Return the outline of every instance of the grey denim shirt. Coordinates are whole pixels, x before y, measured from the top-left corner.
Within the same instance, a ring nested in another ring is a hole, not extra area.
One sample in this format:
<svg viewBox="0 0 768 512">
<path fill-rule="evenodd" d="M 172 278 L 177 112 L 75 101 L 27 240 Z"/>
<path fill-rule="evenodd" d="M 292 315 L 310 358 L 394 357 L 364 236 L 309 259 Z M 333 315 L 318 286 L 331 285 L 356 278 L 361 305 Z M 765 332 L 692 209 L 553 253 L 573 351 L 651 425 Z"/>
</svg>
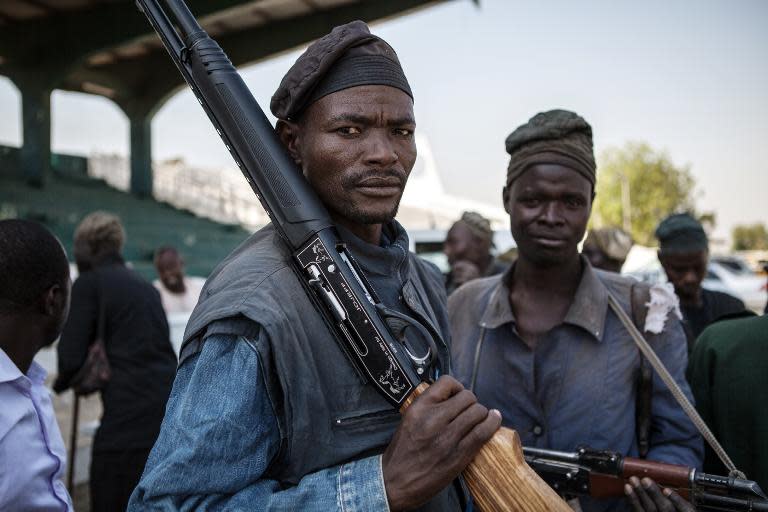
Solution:
<svg viewBox="0 0 768 512">
<path fill-rule="evenodd" d="M 452 363 L 454 376 L 468 387 L 472 384 L 474 368 L 477 363 L 474 391 L 483 405 L 501 410 L 504 426 L 517 430 L 525 446 L 570 451 L 582 446 L 616 451 L 629 456 L 638 456 L 635 428 L 635 397 L 640 354 L 628 332 L 608 306 L 608 289 L 630 315 L 631 279 L 593 269 L 583 257 L 583 273 L 572 303 L 563 322 L 549 331 L 532 348 L 523 341 L 516 330 L 516 320 L 509 301 L 509 284 L 514 266 L 502 275 L 473 281 L 460 288 L 449 297 L 449 314 L 452 336 Z M 697 431 L 658 376 L 654 374 L 649 459 L 700 467 L 703 455 L 703 443 Z M 670 317 L 662 333 L 646 337 L 690 400 L 692 394 L 684 377 L 687 360 L 686 342 L 680 321 Z M 614 510 L 619 505 L 581 500 L 585 510 Z"/>
</svg>

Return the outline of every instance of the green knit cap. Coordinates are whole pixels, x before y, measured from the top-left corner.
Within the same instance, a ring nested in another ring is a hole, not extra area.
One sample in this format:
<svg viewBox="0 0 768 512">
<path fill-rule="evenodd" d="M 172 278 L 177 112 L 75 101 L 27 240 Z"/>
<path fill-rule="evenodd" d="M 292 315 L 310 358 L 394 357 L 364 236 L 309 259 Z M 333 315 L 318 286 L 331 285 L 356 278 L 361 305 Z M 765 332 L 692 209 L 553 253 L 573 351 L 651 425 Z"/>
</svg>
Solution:
<svg viewBox="0 0 768 512">
<path fill-rule="evenodd" d="M 590 125 L 576 113 L 564 110 L 551 110 L 536 115 L 509 135 L 506 140 L 506 150 L 510 155 L 506 185 L 508 186 L 531 166 L 539 164 L 559 164 L 572 169 L 585 177 L 594 187 L 596 179 L 596 166 L 593 149 L 592 130 Z"/>
</svg>

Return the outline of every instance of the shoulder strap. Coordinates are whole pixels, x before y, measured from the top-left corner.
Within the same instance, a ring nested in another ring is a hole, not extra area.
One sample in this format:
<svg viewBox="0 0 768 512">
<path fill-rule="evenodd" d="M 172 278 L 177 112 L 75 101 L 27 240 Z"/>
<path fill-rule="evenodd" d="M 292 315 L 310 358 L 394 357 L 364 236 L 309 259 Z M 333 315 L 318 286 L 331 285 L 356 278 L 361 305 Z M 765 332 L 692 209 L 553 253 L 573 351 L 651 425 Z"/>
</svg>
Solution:
<svg viewBox="0 0 768 512">
<path fill-rule="evenodd" d="M 636 433 L 639 457 L 646 458 L 650 448 L 650 436 L 652 413 L 652 401 L 653 387 L 652 370 L 647 360 L 640 351 L 639 355 L 640 363 L 637 379 L 636 406 Z M 630 298 L 632 317 L 637 330 L 644 331 L 647 314 L 647 305 L 650 301 L 650 287 L 635 282 L 631 287 Z"/>
<path fill-rule="evenodd" d="M 481 354 L 487 328 L 485 323 L 483 321 L 480 325 L 480 331 L 477 343 L 476 343 L 469 389 L 470 391 L 475 392 L 475 387 L 478 374 Z M 496 301 L 497 296 L 500 292 L 501 287 L 496 287 L 492 293 L 489 300 L 485 305 L 485 308 Z"/>
<path fill-rule="evenodd" d="M 680 406 L 729 471 L 731 476 L 745 478 L 744 474 L 737 469 L 732 461 L 694 407 L 682 391 L 669 372 L 621 306 L 612 293 L 608 291 L 609 306 L 614 312 L 628 331 L 640 350 L 647 359 Z"/>
<path fill-rule="evenodd" d="M 643 333 L 648 310 L 647 305 L 650 301 L 650 287 L 639 282 L 631 284 L 631 309 L 635 326 Z"/>
</svg>

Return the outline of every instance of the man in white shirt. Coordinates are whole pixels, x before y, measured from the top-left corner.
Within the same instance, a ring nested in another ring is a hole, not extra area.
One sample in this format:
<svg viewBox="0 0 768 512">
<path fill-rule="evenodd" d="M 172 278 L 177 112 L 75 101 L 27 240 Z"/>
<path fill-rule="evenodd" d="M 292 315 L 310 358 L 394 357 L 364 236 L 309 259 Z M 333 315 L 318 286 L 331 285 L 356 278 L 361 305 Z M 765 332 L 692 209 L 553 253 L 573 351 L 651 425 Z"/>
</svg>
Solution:
<svg viewBox="0 0 768 512">
<path fill-rule="evenodd" d="M 196 305 L 205 280 L 204 278 L 189 276 L 184 275 L 184 260 L 175 248 L 169 246 L 165 246 L 158 249 L 155 253 L 154 262 L 158 277 L 153 283 L 156 288 L 160 293 L 163 306 L 167 315 L 179 313 L 190 313 Z"/>
<path fill-rule="evenodd" d="M 72 511 L 71 500 L 61 479 L 66 468 L 66 452 L 48 391 L 44 385 L 46 371 L 32 359 L 40 349 L 53 343 L 59 335 L 68 313 L 71 284 L 67 259 L 63 248 L 57 239 L 40 224 L 21 220 L 2 220 L 0 224 L 0 405 L 0 510 L 5 512 Z"/>
</svg>

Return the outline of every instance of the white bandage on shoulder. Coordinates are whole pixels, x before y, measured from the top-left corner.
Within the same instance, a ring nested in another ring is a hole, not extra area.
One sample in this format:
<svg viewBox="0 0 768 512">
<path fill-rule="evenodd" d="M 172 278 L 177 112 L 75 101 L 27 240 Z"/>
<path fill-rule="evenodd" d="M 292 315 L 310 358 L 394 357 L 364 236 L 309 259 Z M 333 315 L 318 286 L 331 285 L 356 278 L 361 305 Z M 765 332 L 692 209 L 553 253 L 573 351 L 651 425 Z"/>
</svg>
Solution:
<svg viewBox="0 0 768 512">
<path fill-rule="evenodd" d="M 671 283 L 667 282 L 652 285 L 650 289 L 650 302 L 646 304 L 648 308 L 644 329 L 646 331 L 655 334 L 661 333 L 671 310 L 678 318 L 682 320 L 682 314 L 680 309 L 679 300 Z"/>
</svg>

